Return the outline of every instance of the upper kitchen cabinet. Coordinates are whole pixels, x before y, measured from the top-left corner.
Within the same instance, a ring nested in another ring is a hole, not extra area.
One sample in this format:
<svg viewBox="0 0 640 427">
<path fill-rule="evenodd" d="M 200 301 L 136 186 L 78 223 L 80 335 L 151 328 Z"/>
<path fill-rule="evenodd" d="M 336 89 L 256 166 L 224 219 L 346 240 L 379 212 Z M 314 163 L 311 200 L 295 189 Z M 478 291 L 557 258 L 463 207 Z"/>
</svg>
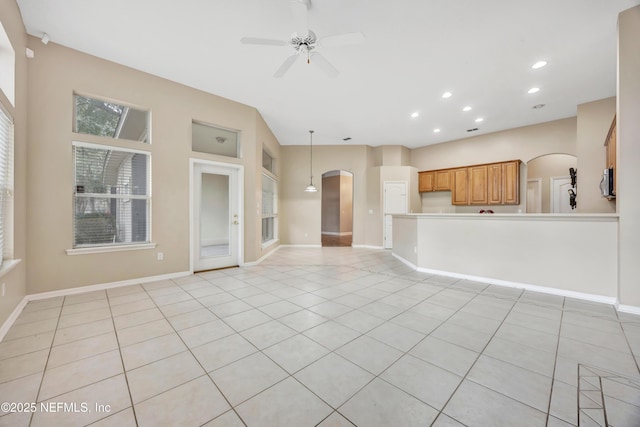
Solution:
<svg viewBox="0 0 640 427">
<path fill-rule="evenodd" d="M 433 171 L 429 171 L 425 172 L 418 172 L 419 182 L 418 186 L 419 188 L 419 192 L 429 192 L 434 191 L 434 177 L 435 175 Z"/>
<path fill-rule="evenodd" d="M 444 191 L 451 191 L 451 171 L 447 168 L 446 170 L 424 171 L 418 173 L 419 177 L 419 192 Z"/>
</svg>

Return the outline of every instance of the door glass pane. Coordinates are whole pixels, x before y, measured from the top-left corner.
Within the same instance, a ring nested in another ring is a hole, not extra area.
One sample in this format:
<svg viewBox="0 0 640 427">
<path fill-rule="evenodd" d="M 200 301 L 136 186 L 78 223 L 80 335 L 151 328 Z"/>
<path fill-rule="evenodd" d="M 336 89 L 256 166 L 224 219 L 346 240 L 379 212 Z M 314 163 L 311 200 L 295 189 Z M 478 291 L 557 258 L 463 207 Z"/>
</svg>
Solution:
<svg viewBox="0 0 640 427">
<path fill-rule="evenodd" d="M 229 201 L 229 176 L 203 173 L 201 185 L 200 224 L 200 258 L 206 258 L 230 255 L 229 243 L 231 222 L 230 218 Z"/>
</svg>

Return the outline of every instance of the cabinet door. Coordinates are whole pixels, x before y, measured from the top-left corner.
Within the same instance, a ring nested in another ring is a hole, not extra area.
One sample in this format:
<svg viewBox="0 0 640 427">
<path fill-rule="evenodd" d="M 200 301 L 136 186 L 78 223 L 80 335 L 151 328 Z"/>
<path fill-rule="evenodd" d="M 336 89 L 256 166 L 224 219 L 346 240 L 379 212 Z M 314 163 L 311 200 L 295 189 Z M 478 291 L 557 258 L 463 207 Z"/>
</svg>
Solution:
<svg viewBox="0 0 640 427">
<path fill-rule="evenodd" d="M 447 191 L 451 190 L 451 170 L 443 170 L 441 171 L 435 171 L 435 178 L 434 191 Z"/>
<path fill-rule="evenodd" d="M 502 178 L 502 174 L 503 164 L 492 164 L 487 166 L 488 180 L 488 204 L 493 205 L 502 203 L 502 191 L 503 185 Z"/>
<path fill-rule="evenodd" d="M 487 180 L 487 165 L 472 166 L 468 168 L 469 194 L 469 204 L 474 205 L 488 205 Z"/>
<path fill-rule="evenodd" d="M 515 205 L 520 204 L 519 197 L 519 162 L 514 162 L 502 163 L 502 176 L 503 174 L 502 183 L 502 204 Z"/>
<path fill-rule="evenodd" d="M 451 171 L 452 185 L 452 205 L 468 205 L 468 194 L 467 171 L 467 167 L 462 169 L 456 169 Z"/>
<path fill-rule="evenodd" d="M 434 190 L 434 172 L 419 172 L 419 192 L 429 192 Z"/>
</svg>

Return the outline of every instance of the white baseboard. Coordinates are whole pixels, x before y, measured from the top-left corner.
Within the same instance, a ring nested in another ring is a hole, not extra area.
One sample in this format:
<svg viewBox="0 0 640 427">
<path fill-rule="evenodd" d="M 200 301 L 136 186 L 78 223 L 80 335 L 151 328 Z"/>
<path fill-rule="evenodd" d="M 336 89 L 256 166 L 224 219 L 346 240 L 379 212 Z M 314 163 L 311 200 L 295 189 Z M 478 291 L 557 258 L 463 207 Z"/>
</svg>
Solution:
<svg viewBox="0 0 640 427">
<path fill-rule="evenodd" d="M 548 294 L 561 296 L 613 305 L 616 305 L 618 301 L 616 297 L 611 297 L 555 288 L 509 281 L 497 279 L 451 272 L 424 268 L 418 267 L 396 254 L 393 254 L 394 257 L 417 271 L 425 273 L 473 281 L 506 287 L 521 289 Z"/>
<path fill-rule="evenodd" d="M 338 236 L 345 236 L 352 235 L 352 232 L 335 232 L 321 231 L 322 236 L 323 235 Z"/>
<path fill-rule="evenodd" d="M 403 258 L 395 253 L 392 252 L 392 256 L 394 257 L 406 265 L 417 271 L 418 269 L 418 267 L 409 261 L 404 258 Z"/>
<path fill-rule="evenodd" d="M 25 296 L 16 307 L 0 328 L 0 343 L 4 338 L 4 337 L 14 323 L 17 319 L 26 305 L 28 301 Z"/>
<path fill-rule="evenodd" d="M 258 259 L 259 260 L 248 262 L 243 262 L 240 267 L 245 267 L 254 266 L 259 264 L 269 257 L 281 248 L 284 245 L 280 245 L 275 248 Z"/>
<path fill-rule="evenodd" d="M 185 270 L 185 272 L 180 272 L 167 274 L 120 281 L 100 284 L 83 286 L 33 294 L 25 295 L 9 317 L 0 328 L 0 341 L 1 341 L 29 301 L 33 301 L 62 296 L 72 295 L 100 290 L 104 290 L 119 287 L 152 282 L 183 277 L 193 274 Z"/>
<path fill-rule="evenodd" d="M 355 248 L 374 249 L 378 249 L 380 250 L 385 249 L 381 246 L 367 245 L 353 244 L 352 243 L 352 247 Z"/>
<path fill-rule="evenodd" d="M 617 311 L 630 314 L 639 315 L 640 315 L 640 307 L 626 305 L 618 304 L 616 306 Z"/>
</svg>

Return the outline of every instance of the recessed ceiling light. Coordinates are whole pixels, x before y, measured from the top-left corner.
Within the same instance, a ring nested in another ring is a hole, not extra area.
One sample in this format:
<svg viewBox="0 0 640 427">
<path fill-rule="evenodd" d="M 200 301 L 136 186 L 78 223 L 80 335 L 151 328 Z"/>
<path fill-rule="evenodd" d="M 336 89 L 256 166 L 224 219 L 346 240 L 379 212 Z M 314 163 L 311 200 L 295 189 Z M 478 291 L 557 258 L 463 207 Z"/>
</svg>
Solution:
<svg viewBox="0 0 640 427">
<path fill-rule="evenodd" d="M 446 91 L 448 92 L 443 93 L 442 98 L 449 98 L 453 95 L 452 92 Z"/>
<path fill-rule="evenodd" d="M 419 112 L 415 112 L 411 114 L 412 119 L 413 118 L 417 118 L 419 116 Z"/>
<path fill-rule="evenodd" d="M 479 123 L 484 121 L 484 119 L 482 118 L 478 118 L 474 120 L 476 121 L 474 122 Z"/>
<path fill-rule="evenodd" d="M 435 133 L 439 133 L 441 130 L 442 129 L 436 128 L 432 131 Z"/>
<path fill-rule="evenodd" d="M 546 106 L 544 105 L 546 104 L 539 104 L 535 105 L 531 108 L 536 109 L 540 109 Z"/>
<path fill-rule="evenodd" d="M 544 61 L 539 61 L 532 65 L 531 69 L 538 69 L 543 67 L 547 65 L 548 62 L 543 60 Z"/>
<path fill-rule="evenodd" d="M 465 106 L 462 111 L 467 112 L 473 109 L 472 108 L 471 106 L 470 106 Z"/>
<path fill-rule="evenodd" d="M 527 93 L 532 94 L 540 91 L 540 88 L 536 87 L 533 87 L 527 91 L 529 92 Z"/>
</svg>

